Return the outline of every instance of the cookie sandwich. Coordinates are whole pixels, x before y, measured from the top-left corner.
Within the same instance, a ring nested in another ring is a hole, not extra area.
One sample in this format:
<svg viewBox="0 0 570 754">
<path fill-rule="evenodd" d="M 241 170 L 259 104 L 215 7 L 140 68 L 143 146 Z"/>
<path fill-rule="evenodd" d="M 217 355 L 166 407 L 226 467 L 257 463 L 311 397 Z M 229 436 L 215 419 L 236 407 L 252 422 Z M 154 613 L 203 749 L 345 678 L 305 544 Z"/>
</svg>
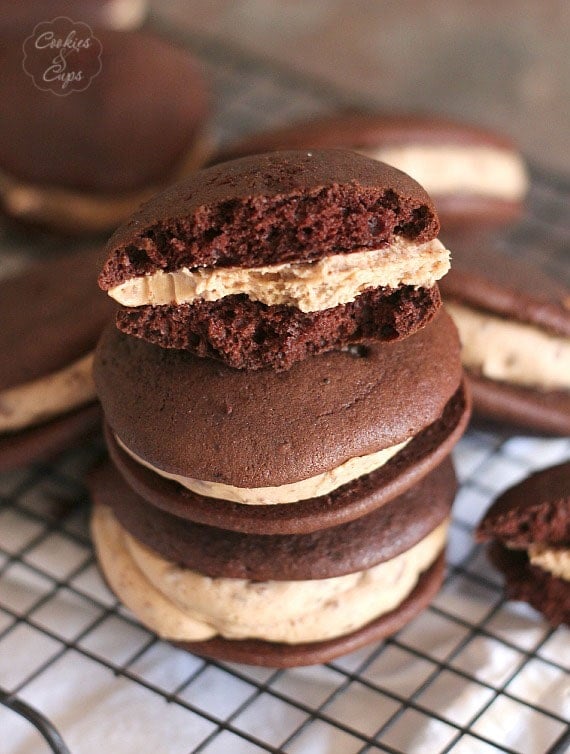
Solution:
<svg viewBox="0 0 570 754">
<path fill-rule="evenodd" d="M 116 323 L 123 332 L 166 348 L 185 350 L 222 361 L 233 367 L 286 369 L 299 360 L 333 349 L 362 343 L 366 340 L 392 341 L 407 337 L 428 323 L 441 305 L 437 281 L 449 268 L 449 253 L 437 238 L 439 223 L 432 202 L 417 183 L 399 171 L 354 153 L 337 150 L 315 150 L 256 155 L 202 170 L 151 200 L 112 236 L 107 246 L 108 258 L 100 277 L 100 286 L 121 306 Z"/>
<path fill-rule="evenodd" d="M 453 237 L 454 267 L 442 283 L 442 291 L 447 309 L 459 330 L 462 343 L 462 359 L 472 386 L 474 409 L 477 416 L 502 422 L 528 431 L 557 435 L 570 435 L 570 289 L 563 281 L 552 278 L 538 268 L 518 260 L 497 248 L 496 242 L 486 237 Z"/>
<path fill-rule="evenodd" d="M 180 290 L 179 277 L 195 282 L 202 270 L 209 280 L 230 270 L 248 286 L 229 293 L 215 289 L 211 317 L 232 314 L 228 328 L 218 331 L 219 350 L 177 340 L 180 321 L 187 327 L 201 301 L 123 301 L 116 325 L 107 326 L 96 351 L 94 377 L 105 414 L 105 432 L 111 463 L 92 478 L 93 538 L 103 572 L 114 593 L 148 626 L 164 638 L 203 656 L 281 667 L 325 661 L 396 631 L 425 606 L 441 584 L 449 510 L 456 486 L 449 455 L 469 417 L 469 395 L 463 380 L 458 333 L 448 314 L 432 302 L 421 325 L 392 338 L 378 325 L 349 339 L 336 336 L 309 349 L 306 344 L 315 334 L 314 319 L 298 320 L 299 301 L 311 291 L 299 269 L 318 267 L 338 256 L 355 299 L 367 295 L 372 275 L 407 269 L 406 276 L 447 265 L 447 250 L 434 240 L 439 222 L 427 196 L 404 174 L 352 153 L 332 151 L 267 154 L 214 167 L 154 199 L 111 239 L 101 279 L 103 289 L 147 293 Z M 438 290 L 422 273 L 414 285 L 399 278 L 391 306 L 408 305 L 417 290 Z M 251 351 L 252 331 L 263 332 L 265 310 L 285 324 L 295 339 L 257 338 Z M 342 284 L 330 268 L 316 294 L 337 297 Z M 387 294 L 384 276 L 371 291 L 381 299 Z M 154 317 L 152 329 L 125 326 Z M 287 296 L 287 305 L 267 300 L 272 295 Z M 371 248 L 375 262 L 358 267 Z M 244 302 L 260 305 L 245 318 Z M 164 289 L 154 282 L 171 275 Z M 240 354 L 238 364 L 226 355 Z"/>
<path fill-rule="evenodd" d="M 114 304 L 97 295 L 96 280 L 102 258 L 101 248 L 92 248 L 33 265 L 16 275 L 0 281 L 0 341 L 3 357 L 0 361 L 0 471 L 51 456 L 71 446 L 76 440 L 100 426 L 101 416 L 92 375 L 93 351 L 104 327 L 113 318 Z"/>
<path fill-rule="evenodd" d="M 510 223 L 521 215 L 529 182 L 524 158 L 512 140 L 489 129 L 436 115 L 364 113 L 343 113 L 289 125 L 272 131 L 254 134 L 220 152 L 215 159 L 221 161 L 272 150 L 310 148 L 343 148 L 352 150 L 394 166 L 413 177 L 427 190 L 436 205 L 443 227 L 472 223 L 476 225 Z"/>
</svg>

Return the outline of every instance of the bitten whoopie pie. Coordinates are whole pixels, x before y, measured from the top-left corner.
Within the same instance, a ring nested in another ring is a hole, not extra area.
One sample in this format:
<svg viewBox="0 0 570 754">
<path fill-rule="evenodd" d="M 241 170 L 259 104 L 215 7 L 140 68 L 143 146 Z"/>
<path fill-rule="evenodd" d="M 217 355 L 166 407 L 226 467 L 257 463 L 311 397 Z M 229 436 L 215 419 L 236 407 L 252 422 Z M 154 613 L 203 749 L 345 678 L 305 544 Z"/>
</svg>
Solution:
<svg viewBox="0 0 570 754">
<path fill-rule="evenodd" d="M 290 533 L 311 531 L 357 518 L 403 492 L 444 459 L 463 431 L 469 414 L 469 402 L 463 386 L 457 334 L 450 317 L 442 310 L 432 322 L 412 338 L 392 344 L 375 343 L 364 348 L 330 352 L 293 365 L 289 371 L 259 370 L 247 373 L 183 351 L 169 350 L 124 334 L 109 325 L 98 346 L 94 374 L 108 426 L 108 443 L 113 459 L 131 486 L 149 502 L 183 518 L 238 531 L 258 533 Z"/>
<path fill-rule="evenodd" d="M 428 192 L 436 205 L 443 227 L 470 222 L 477 223 L 509 223 L 521 214 L 528 185 L 528 178 L 523 157 L 509 138 L 484 128 L 433 115 L 403 114 L 398 115 L 351 113 L 332 115 L 294 124 L 273 131 L 257 133 L 223 150 L 214 158 L 217 162 L 271 150 L 309 148 L 348 148 L 396 167 L 416 179 Z"/>
<path fill-rule="evenodd" d="M 369 340 L 394 341 L 412 334 L 431 321 L 441 302 L 436 282 L 447 271 L 449 254 L 436 237 L 440 226 L 432 203 L 425 191 L 407 175 L 374 160 L 339 149 L 274 153 L 245 158 L 200 171 L 152 199 L 112 236 L 107 246 L 108 257 L 100 277 L 100 286 L 122 306 L 116 319 L 119 330 L 165 348 L 180 349 L 250 370 L 266 366 L 279 370 L 309 356 Z"/>
<path fill-rule="evenodd" d="M 167 514 L 144 501 L 125 483 L 111 466 L 102 469 L 90 480 L 95 506 L 92 528 L 99 561 L 109 585 L 125 605 L 157 634 L 198 654 L 256 664 L 284 667 L 322 662 L 394 632 L 426 605 L 442 581 L 442 555 L 456 483 L 452 465 L 449 459 L 404 494 L 357 521 L 308 534 L 279 536 L 237 534 L 213 527 L 194 524 Z"/>
<path fill-rule="evenodd" d="M 24 35 L 16 35 L 5 41 L 0 50 L 0 97 L 4 104 L 4 116 L 0 121 L 0 205 L 5 213 L 19 221 L 69 233 L 99 232 L 113 229 L 128 217 L 145 199 L 201 165 L 206 157 L 206 135 L 207 97 L 205 84 L 195 60 L 185 51 L 160 38 L 141 32 L 124 32 L 96 29 L 93 33 L 101 48 L 101 68 L 84 90 L 64 96 L 41 90 L 22 68 Z"/>
<path fill-rule="evenodd" d="M 115 307 L 97 292 L 96 280 L 101 261 L 101 248 L 78 251 L 72 255 L 52 258 L 49 263 L 37 263 L 17 275 L 0 281 L 0 349 L 3 355 L 0 361 L 0 471 L 56 454 L 100 424 L 101 416 L 92 375 L 93 350 L 105 325 L 112 319 Z"/>
<path fill-rule="evenodd" d="M 504 422 L 530 431 L 561 435 L 570 435 L 570 288 L 561 280 L 555 280 L 540 270 L 500 251 L 495 242 L 486 237 L 453 237 L 454 268 L 442 283 L 442 291 L 447 309 L 458 327 L 462 344 L 462 359 L 472 385 L 475 415 Z"/>
<path fill-rule="evenodd" d="M 570 624 L 570 461 L 538 472 L 508 490 L 500 496 L 486 513 L 477 530 L 478 541 L 491 541 L 489 552 L 492 562 L 505 574 L 506 592 L 510 599 L 526 601 L 543 614 L 552 625 Z"/>
</svg>

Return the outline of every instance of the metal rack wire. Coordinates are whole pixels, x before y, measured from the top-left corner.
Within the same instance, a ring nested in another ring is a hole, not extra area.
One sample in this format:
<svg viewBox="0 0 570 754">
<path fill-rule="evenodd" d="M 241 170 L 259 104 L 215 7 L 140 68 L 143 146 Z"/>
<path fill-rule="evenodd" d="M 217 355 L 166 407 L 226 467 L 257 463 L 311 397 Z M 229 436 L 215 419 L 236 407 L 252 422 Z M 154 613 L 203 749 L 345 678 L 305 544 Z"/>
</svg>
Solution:
<svg viewBox="0 0 570 754">
<path fill-rule="evenodd" d="M 570 440 L 511 436 L 496 430 L 471 429 L 454 452 L 461 485 L 454 510 L 446 580 L 440 594 L 426 611 L 394 637 L 321 667 L 276 671 L 202 660 L 159 641 L 142 627 L 108 592 L 97 573 L 88 535 L 88 499 L 82 480 L 85 471 L 104 453 L 100 440 L 68 452 L 52 465 L 40 464 L 0 476 L 0 686 L 0 754 L 26 754 L 45 751 L 80 754 L 95 751 L 180 754 L 230 752 L 350 753 L 383 752 L 558 754 L 570 751 L 570 632 L 566 629 L 553 630 L 530 608 L 504 601 L 500 581 L 471 537 L 472 527 L 498 492 L 537 469 L 570 458 Z M 218 97 L 215 125 L 221 140 L 309 115 L 357 104 L 348 96 L 201 38 L 176 37 L 205 61 Z M 567 248 L 570 235 L 569 182 L 534 170 L 529 210 L 523 225 L 503 238 L 505 251 L 531 258 L 556 274 L 568 276 Z M 5 234 L 1 246 L 8 253 L 18 245 Z M 175 33 L 153 22 L 161 33 Z"/>
</svg>

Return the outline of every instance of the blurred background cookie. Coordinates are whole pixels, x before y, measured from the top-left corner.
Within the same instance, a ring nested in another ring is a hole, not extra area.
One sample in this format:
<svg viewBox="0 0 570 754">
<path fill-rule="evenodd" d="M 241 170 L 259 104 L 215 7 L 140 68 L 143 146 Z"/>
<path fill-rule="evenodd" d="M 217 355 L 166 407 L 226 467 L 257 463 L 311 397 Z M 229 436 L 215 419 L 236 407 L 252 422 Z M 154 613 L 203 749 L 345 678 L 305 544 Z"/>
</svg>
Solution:
<svg viewBox="0 0 570 754">
<path fill-rule="evenodd" d="M 278 149 L 309 148 L 348 148 L 389 164 L 407 173 L 421 184 L 432 197 L 444 228 L 459 224 L 498 224 L 509 223 L 521 215 L 529 183 L 523 157 L 509 137 L 487 129 L 436 115 L 347 113 L 293 124 L 273 131 L 258 133 L 230 146 L 215 157 L 217 162 L 250 154 Z"/>
<path fill-rule="evenodd" d="M 440 283 L 445 305 L 458 327 L 462 344 L 462 359 L 472 385 L 475 414 L 531 431 L 559 435 L 570 435 L 570 289 L 561 279 L 555 280 L 539 269 L 501 251 L 496 240 L 489 236 L 447 235 L 446 239 L 454 251 L 451 271 Z"/>
<path fill-rule="evenodd" d="M 4 213 L 18 221 L 72 234 L 109 231 L 118 225 L 149 196 L 201 165 L 207 154 L 207 89 L 199 67 L 189 53 L 158 37 L 143 32 L 120 32 L 98 29 L 93 34 L 100 44 L 100 72 L 94 74 L 86 88 L 61 97 L 40 89 L 32 50 L 24 73 L 22 45 L 26 35 L 18 34 L 6 40 L 0 52 L 0 95 L 5 105 L 0 125 L 0 205 Z"/>
<path fill-rule="evenodd" d="M 0 284 L 0 347 L 0 466 L 2 470 L 52 456 L 71 445 L 76 439 L 100 426 L 100 413 L 91 372 L 93 349 L 105 324 L 112 318 L 114 307 L 111 301 L 101 296 L 96 286 L 96 278 L 102 258 L 101 250 L 96 248 L 81 251 L 67 257 L 53 258 L 48 263 L 38 263 L 16 276 L 4 279 Z"/>
</svg>

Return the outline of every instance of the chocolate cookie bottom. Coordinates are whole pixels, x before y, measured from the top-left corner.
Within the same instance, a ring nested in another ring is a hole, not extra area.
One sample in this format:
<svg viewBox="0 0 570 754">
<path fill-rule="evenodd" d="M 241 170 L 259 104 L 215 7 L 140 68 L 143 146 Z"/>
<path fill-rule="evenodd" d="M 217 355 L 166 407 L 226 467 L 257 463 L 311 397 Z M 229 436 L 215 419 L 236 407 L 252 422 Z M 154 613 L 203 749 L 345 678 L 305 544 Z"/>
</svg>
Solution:
<svg viewBox="0 0 570 754">
<path fill-rule="evenodd" d="M 244 294 L 227 296 L 218 301 L 199 300 L 189 304 L 123 308 L 117 312 L 117 327 L 126 334 L 141 338 L 164 348 L 187 350 L 199 356 L 217 359 L 234 368 L 251 369 L 270 367 L 276 370 L 288 369 L 293 363 L 327 351 L 361 343 L 366 340 L 391 341 L 404 339 L 429 323 L 441 305 L 439 289 L 437 285 L 430 288 L 401 287 L 396 289 L 377 288 L 364 291 L 354 301 L 324 310 L 306 313 L 295 307 L 283 305 L 270 306 L 248 299 Z"/>
</svg>

